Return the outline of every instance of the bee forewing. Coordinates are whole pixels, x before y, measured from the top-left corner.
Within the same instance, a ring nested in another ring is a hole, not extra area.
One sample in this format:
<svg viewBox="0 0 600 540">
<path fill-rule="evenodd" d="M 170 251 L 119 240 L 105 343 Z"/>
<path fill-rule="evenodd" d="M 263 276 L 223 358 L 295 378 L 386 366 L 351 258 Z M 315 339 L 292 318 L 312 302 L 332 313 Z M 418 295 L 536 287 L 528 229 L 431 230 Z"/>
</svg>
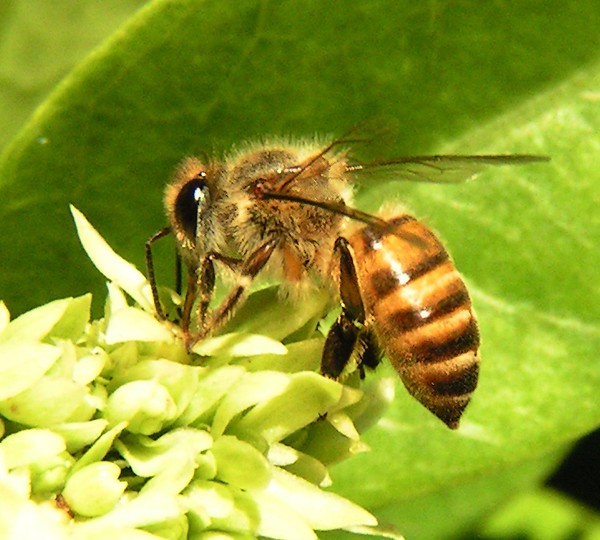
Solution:
<svg viewBox="0 0 600 540">
<path fill-rule="evenodd" d="M 360 164 L 349 164 L 347 171 L 357 173 L 357 177 L 365 175 L 376 176 L 386 180 L 413 181 L 439 183 L 459 183 L 470 179 L 482 172 L 490 166 L 507 165 L 523 165 L 532 163 L 549 161 L 549 157 L 523 154 L 513 154 L 511 155 L 450 155 L 410 156 L 386 161 L 382 161 Z"/>
</svg>

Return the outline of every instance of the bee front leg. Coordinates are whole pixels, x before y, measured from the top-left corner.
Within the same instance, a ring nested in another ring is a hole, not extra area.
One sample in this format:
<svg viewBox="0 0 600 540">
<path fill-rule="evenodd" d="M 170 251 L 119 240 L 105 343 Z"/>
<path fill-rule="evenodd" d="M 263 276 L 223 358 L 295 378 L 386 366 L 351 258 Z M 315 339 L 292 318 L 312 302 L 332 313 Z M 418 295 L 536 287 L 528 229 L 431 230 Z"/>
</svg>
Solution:
<svg viewBox="0 0 600 540">
<path fill-rule="evenodd" d="M 356 348 L 360 345 L 362 349 L 361 358 L 365 353 L 370 358 L 375 355 L 374 351 L 375 344 L 368 330 L 364 328 L 365 320 L 365 311 L 360 291 L 354 258 L 351 245 L 345 238 L 339 237 L 336 241 L 334 247 L 334 255 L 339 259 L 339 287 L 342 306 L 342 312 L 328 333 L 323 350 L 321 362 L 321 373 L 326 376 L 337 379 L 349 361 Z M 362 375 L 362 361 L 360 365 Z"/>
<path fill-rule="evenodd" d="M 151 290 L 153 301 L 158 319 L 162 320 L 166 319 L 163 309 L 160 302 L 154 267 L 152 251 L 152 245 L 159 239 L 171 233 L 171 230 L 168 226 L 159 230 L 146 241 L 145 246 L 145 257 L 147 277 Z"/>
<path fill-rule="evenodd" d="M 186 293 L 182 311 L 181 326 L 186 344 L 187 346 L 190 342 L 190 329 L 189 331 L 192 308 L 196 297 L 197 286 L 198 280 L 195 272 L 192 267 L 188 267 Z"/>
</svg>

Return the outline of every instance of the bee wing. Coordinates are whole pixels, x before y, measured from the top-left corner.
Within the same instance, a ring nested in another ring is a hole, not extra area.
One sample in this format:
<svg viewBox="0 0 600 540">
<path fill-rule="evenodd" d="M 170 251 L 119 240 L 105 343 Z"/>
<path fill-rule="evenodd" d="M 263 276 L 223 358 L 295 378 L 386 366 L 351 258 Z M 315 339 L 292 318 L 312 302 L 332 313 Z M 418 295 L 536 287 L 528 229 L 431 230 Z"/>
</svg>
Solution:
<svg viewBox="0 0 600 540">
<path fill-rule="evenodd" d="M 475 176 L 491 166 L 506 165 L 523 165 L 532 163 L 549 161 L 548 157 L 542 156 L 519 154 L 511 155 L 449 155 L 409 156 L 391 160 L 360 164 L 349 164 L 347 168 L 348 172 L 356 172 L 357 176 L 374 175 L 387 179 L 441 183 L 456 183 L 465 181 Z"/>
</svg>

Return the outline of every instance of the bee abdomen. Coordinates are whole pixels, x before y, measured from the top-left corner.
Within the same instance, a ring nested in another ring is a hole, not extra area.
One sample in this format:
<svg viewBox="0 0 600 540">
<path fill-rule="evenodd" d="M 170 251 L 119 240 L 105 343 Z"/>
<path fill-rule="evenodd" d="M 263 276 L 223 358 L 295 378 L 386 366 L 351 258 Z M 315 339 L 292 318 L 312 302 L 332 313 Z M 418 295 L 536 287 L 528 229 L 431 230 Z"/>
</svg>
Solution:
<svg viewBox="0 0 600 540">
<path fill-rule="evenodd" d="M 451 428 L 455 428 L 477 384 L 479 365 L 479 332 L 467 289 L 444 248 L 438 244 L 437 249 L 431 249 L 426 258 L 406 268 L 404 283 L 396 278 L 395 287 L 391 286 L 391 277 L 387 286 L 380 285 L 379 292 L 386 288 L 386 294 L 375 295 L 371 306 L 379 336 L 388 357 L 401 377 L 405 386 L 413 396 Z"/>
<path fill-rule="evenodd" d="M 387 340 L 386 352 L 410 393 L 450 427 L 455 429 L 477 383 L 479 364 L 478 348 L 479 344 L 479 334 L 476 321 L 469 304 L 465 289 L 464 295 L 457 292 L 454 299 L 447 297 L 438 303 L 438 310 L 432 310 L 429 318 L 423 318 L 413 314 L 409 318 L 406 312 L 395 320 L 404 320 L 404 327 L 398 327 L 396 337 Z"/>
<path fill-rule="evenodd" d="M 409 216 L 401 216 L 389 221 L 389 229 L 365 228 L 351 240 L 357 257 L 360 261 L 363 298 L 379 343 L 410 393 L 451 428 L 455 429 L 477 383 L 479 364 L 479 332 L 467 289 L 443 245 L 429 229 Z"/>
<path fill-rule="evenodd" d="M 433 324 L 438 320 L 445 316 L 463 309 L 469 309 L 470 301 L 467 290 L 463 287 L 441 298 L 434 303 L 427 305 L 406 305 L 406 301 L 402 303 L 402 307 L 392 311 L 387 307 L 391 312 L 386 319 L 385 327 L 396 335 L 400 332 L 406 333 L 424 326 Z"/>
<path fill-rule="evenodd" d="M 480 360 L 477 351 L 469 351 L 461 355 L 444 361 L 427 364 L 414 364 L 404 369 L 400 374 L 404 384 L 411 394 L 420 402 L 451 428 L 455 430 L 477 384 Z"/>
</svg>

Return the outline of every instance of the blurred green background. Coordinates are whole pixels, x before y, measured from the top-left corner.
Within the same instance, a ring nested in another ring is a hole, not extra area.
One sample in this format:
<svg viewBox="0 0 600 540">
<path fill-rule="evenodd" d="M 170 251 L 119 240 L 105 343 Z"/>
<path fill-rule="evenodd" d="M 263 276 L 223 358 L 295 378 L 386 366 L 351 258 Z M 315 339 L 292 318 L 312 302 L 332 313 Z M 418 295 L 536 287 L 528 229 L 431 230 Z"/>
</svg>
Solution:
<svg viewBox="0 0 600 540">
<path fill-rule="evenodd" d="M 385 450 L 364 458 L 357 476 L 352 463 L 342 465 L 333 481 L 351 498 L 353 493 L 382 518 L 395 523 L 410 538 L 600 538 L 600 521 L 594 509 L 600 491 L 598 445 L 590 439 L 587 456 L 575 460 L 577 472 L 563 472 L 554 487 L 568 487 L 569 496 L 536 487 L 573 441 L 599 424 L 599 292 L 600 195 L 597 151 L 600 147 L 600 7 L 590 0 L 571 5 L 556 1 L 522 3 L 458 1 L 369 1 L 349 3 L 343 10 L 320 2 L 180 1 L 140 2 L 108 0 L 50 2 L 6 0 L 0 4 L 0 145 L 1 295 L 14 315 L 49 299 L 91 291 L 101 300 L 104 286 L 78 248 L 66 204 L 75 203 L 119 252 L 142 267 L 144 240 L 163 224 L 160 193 L 173 167 L 184 155 L 223 152 L 241 140 L 272 134 L 339 134 L 366 120 L 380 122 L 394 134 L 377 147 L 362 150 L 364 158 L 430 152 L 531 152 L 551 155 L 552 166 L 489 174 L 481 182 L 458 187 L 402 186 L 411 207 L 439 230 L 472 286 L 484 337 L 484 374 L 465 441 L 453 439 L 416 411 L 398 388 L 398 406 L 389 418 L 400 425 L 425 425 L 421 431 L 374 429 L 367 442 Z M 399 191 L 395 184 L 359 192 L 359 204 L 373 210 Z M 171 246 L 163 246 L 159 273 L 170 277 Z M 455 457 L 435 456 L 457 444 Z M 62 79 L 91 52 L 91 56 L 61 83 Z"/>
</svg>

